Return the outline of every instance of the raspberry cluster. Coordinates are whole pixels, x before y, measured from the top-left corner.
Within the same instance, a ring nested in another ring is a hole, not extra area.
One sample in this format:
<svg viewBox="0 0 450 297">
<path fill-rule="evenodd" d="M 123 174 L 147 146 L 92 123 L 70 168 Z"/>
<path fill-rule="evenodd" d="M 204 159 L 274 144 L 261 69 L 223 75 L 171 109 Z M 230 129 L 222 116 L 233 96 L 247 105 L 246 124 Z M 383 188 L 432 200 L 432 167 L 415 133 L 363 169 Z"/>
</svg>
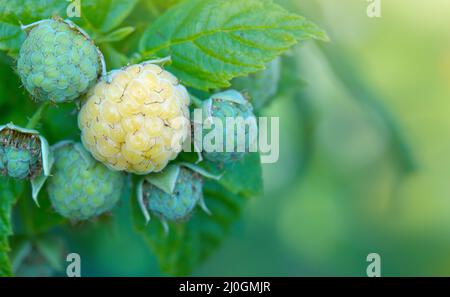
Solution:
<svg viewBox="0 0 450 297">
<path fill-rule="evenodd" d="M 106 73 L 102 54 L 83 30 L 70 22 L 58 19 L 40 21 L 25 27 L 30 29 L 20 51 L 17 63 L 17 70 L 26 89 L 37 100 L 58 103 L 80 99 L 81 107 L 78 116 L 78 125 L 81 131 L 81 143 L 70 141 L 61 142 L 49 149 L 48 144 L 37 132 L 21 134 L 20 130 L 0 129 L 0 173 L 16 178 L 32 178 L 33 196 L 37 203 L 37 196 L 45 181 L 51 203 L 56 212 L 73 221 L 90 219 L 111 210 L 118 201 L 125 183 L 125 172 L 146 176 L 139 181 L 139 202 L 145 217 L 149 218 L 148 211 L 165 221 L 178 221 L 187 219 L 198 203 L 207 212 L 203 199 L 203 176 L 210 177 L 207 173 L 194 166 L 166 165 L 177 158 L 191 134 L 191 127 L 189 106 L 190 98 L 189 93 L 176 77 L 158 65 L 166 59 L 131 65 Z M 222 132 L 225 144 L 229 138 L 239 138 L 236 130 L 231 131 L 226 125 L 228 118 L 255 119 L 252 106 L 238 91 L 229 90 L 213 95 L 202 103 L 203 114 L 219 119 L 225 128 Z M 245 129 L 245 147 L 243 151 L 238 150 L 238 144 L 235 140 L 233 151 L 221 152 L 204 151 L 205 159 L 222 164 L 241 160 L 249 148 L 249 130 Z M 166 167 L 176 171 L 176 176 L 167 174 Z M 208 133 L 213 127 L 201 132 Z M 44 150 L 40 143 L 45 143 Z"/>
</svg>

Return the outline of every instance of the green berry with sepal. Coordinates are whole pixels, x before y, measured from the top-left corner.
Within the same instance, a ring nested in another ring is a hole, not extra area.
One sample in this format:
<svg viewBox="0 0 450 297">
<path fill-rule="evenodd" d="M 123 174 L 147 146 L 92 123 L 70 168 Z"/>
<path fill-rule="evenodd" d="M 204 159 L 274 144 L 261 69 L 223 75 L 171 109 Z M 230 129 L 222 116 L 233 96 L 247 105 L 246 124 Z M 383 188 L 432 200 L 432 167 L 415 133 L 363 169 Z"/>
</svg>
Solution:
<svg viewBox="0 0 450 297">
<path fill-rule="evenodd" d="M 228 164 L 242 159 L 246 153 L 256 148 L 257 128 L 256 118 L 253 112 L 253 108 L 249 101 L 240 93 L 235 90 L 229 90 L 216 94 L 201 103 L 202 117 L 202 123 L 197 123 L 194 115 L 194 135 L 201 135 L 201 138 L 195 137 L 194 144 L 196 149 L 201 148 L 204 158 L 210 161 L 221 164 Z M 208 142 L 207 139 L 213 139 Z M 208 126 L 204 125 L 208 122 Z"/>
<path fill-rule="evenodd" d="M 119 200 L 125 181 L 125 176 L 123 173 L 109 170 L 106 166 L 92 158 L 89 153 L 85 150 L 81 143 L 77 143 L 70 141 L 65 141 L 55 145 L 53 148 L 55 159 L 55 163 L 52 171 L 52 175 L 48 180 L 47 188 L 51 202 L 57 213 L 73 221 L 78 221 L 93 218 L 112 209 Z"/>
<path fill-rule="evenodd" d="M 156 215 L 162 222 L 165 230 L 168 231 L 168 221 L 182 222 L 188 220 L 196 206 L 199 205 L 206 213 L 210 213 L 204 201 L 203 192 L 203 187 L 204 177 L 216 179 L 221 177 L 212 175 L 195 165 L 187 163 L 181 163 L 177 164 L 169 164 L 162 172 L 149 174 L 140 180 L 137 187 L 137 197 L 142 211 L 147 223 L 150 219 L 150 213 Z"/>
<path fill-rule="evenodd" d="M 104 71 L 104 57 L 86 33 L 72 22 L 63 20 L 59 18 L 43 20 L 22 27 L 27 33 L 27 37 L 21 47 L 17 62 L 17 71 L 26 90 L 38 101 L 49 101 L 57 103 L 71 101 L 81 96 L 94 84 Z"/>
<path fill-rule="evenodd" d="M 50 148 L 46 139 L 36 130 L 23 128 L 15 125 L 13 123 L 0 126 L 0 175 L 8 176 L 12 178 L 30 180 L 32 188 L 32 197 L 36 203 L 38 194 L 45 180 L 50 174 L 53 158 Z"/>
</svg>

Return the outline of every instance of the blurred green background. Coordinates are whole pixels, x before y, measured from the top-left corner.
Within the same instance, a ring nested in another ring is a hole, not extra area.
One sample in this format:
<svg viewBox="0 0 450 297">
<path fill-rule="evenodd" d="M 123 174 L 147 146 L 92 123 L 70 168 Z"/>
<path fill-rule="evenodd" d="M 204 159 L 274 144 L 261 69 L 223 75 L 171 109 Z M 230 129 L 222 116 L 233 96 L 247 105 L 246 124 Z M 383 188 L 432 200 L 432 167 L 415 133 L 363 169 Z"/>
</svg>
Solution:
<svg viewBox="0 0 450 297">
<path fill-rule="evenodd" d="M 450 275 L 450 99 L 450 0 L 382 0 L 382 18 L 369 18 L 366 13 L 368 2 L 361 0 L 279 0 L 282 5 L 309 18 L 328 32 L 331 42 L 324 44 L 307 43 L 297 47 L 287 58 L 298 61 L 290 75 L 300 77 L 307 83 L 298 85 L 293 92 L 283 92 L 282 86 L 278 98 L 264 111 L 264 115 L 280 117 L 280 159 L 276 164 L 264 164 L 265 195 L 254 198 L 248 203 L 241 220 L 234 225 L 230 235 L 213 255 L 192 274 L 205 276 L 366 276 L 366 256 L 373 252 L 381 255 L 381 272 L 383 276 Z M 132 231 L 128 202 L 124 201 L 115 211 L 113 220 L 68 228 L 61 232 L 69 233 L 68 252 L 77 252 L 82 256 L 82 276 L 160 275 L 156 261 L 140 237 Z M 75 113 L 71 121 L 74 126 L 46 125 L 46 133 L 52 142 L 58 140 L 51 135 L 76 134 Z M 17 84 L 17 78 L 3 77 L 3 81 Z M 4 102 L 1 107 L 6 112 L 11 106 Z M 54 108 L 50 112 L 56 117 L 59 111 Z M 24 119 L 16 119 L 19 125 Z"/>
<path fill-rule="evenodd" d="M 373 251 L 381 255 L 382 275 L 450 275 L 450 269 L 450 99 L 450 2 L 443 0 L 382 0 L 382 18 L 368 18 L 366 14 L 367 1 L 353 0 L 295 0 L 291 7 L 316 22 L 329 33 L 331 41 L 321 50 L 310 42 L 294 53 L 300 57 L 299 75 L 308 83 L 297 97 L 278 100 L 265 111 L 266 115 L 279 116 L 281 125 L 281 151 L 279 163 L 264 165 L 266 195 L 252 201 L 232 236 L 223 246 L 196 274 L 233 275 L 366 275 L 366 256 Z M 311 120 L 299 119 L 298 113 L 305 105 L 310 107 Z M 300 135 L 302 125 L 309 125 L 306 131 L 312 135 Z"/>
</svg>

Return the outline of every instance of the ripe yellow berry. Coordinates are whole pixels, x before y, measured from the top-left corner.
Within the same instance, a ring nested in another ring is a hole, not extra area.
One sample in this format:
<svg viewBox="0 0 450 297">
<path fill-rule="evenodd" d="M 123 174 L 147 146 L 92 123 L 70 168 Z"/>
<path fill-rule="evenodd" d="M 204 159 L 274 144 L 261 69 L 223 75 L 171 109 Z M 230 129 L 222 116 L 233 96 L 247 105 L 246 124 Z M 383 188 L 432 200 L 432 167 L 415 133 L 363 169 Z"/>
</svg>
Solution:
<svg viewBox="0 0 450 297">
<path fill-rule="evenodd" d="M 172 160 L 176 158 L 189 134 L 190 126 L 188 106 L 190 100 L 186 88 L 179 83 L 177 78 L 157 65 L 153 64 L 139 64 L 129 66 L 120 70 L 113 71 L 89 91 L 87 99 L 79 114 L 78 124 L 82 132 L 82 141 L 87 150 L 98 160 L 114 170 L 123 170 L 138 174 L 146 174 L 162 170 Z"/>
</svg>

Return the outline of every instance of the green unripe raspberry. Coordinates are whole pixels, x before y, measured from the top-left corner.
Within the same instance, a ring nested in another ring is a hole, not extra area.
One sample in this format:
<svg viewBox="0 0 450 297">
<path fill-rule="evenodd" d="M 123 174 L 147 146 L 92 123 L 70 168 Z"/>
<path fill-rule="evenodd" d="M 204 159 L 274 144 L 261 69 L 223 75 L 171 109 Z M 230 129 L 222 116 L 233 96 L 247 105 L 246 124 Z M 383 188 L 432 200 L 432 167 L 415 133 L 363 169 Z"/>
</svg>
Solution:
<svg viewBox="0 0 450 297">
<path fill-rule="evenodd" d="M 30 179 L 41 174 L 42 170 L 41 152 L 40 141 L 37 135 L 23 133 L 10 129 L 5 129 L 0 132 L 0 174 L 19 179 L 23 179 L 27 178 Z"/>
<path fill-rule="evenodd" d="M 147 206 L 151 212 L 164 219 L 172 221 L 177 221 L 187 219 L 189 215 L 197 204 L 202 200 L 202 189 L 203 181 L 200 175 L 189 169 L 181 167 L 172 195 L 167 193 L 147 182 L 144 183 L 143 191 Z"/>
<path fill-rule="evenodd" d="M 7 148 L 5 151 L 5 156 L 8 161 L 7 169 L 11 177 L 21 179 L 25 178 L 30 170 L 30 166 L 31 156 L 30 152 L 14 148 Z"/>
<path fill-rule="evenodd" d="M 54 150 L 55 162 L 51 176 L 48 180 L 47 186 L 50 199 L 54 208 L 59 214 L 72 220 L 85 220 L 99 215 L 112 209 L 119 199 L 124 185 L 124 175 L 120 172 L 110 171 L 107 167 L 93 159 L 80 143 L 73 143 L 69 142 L 59 146 L 56 146 Z"/>
<path fill-rule="evenodd" d="M 249 150 L 250 142 L 252 141 L 249 136 L 250 129 L 246 124 L 245 129 L 245 145 L 244 150 L 239 151 L 238 146 L 238 127 L 232 127 L 232 130 L 227 129 L 227 118 L 235 119 L 240 118 L 245 121 L 252 120 L 256 128 L 256 121 L 252 106 L 242 95 L 242 94 L 234 90 L 229 90 L 224 92 L 213 95 L 209 100 L 204 101 L 203 108 L 205 112 L 204 113 L 217 119 L 221 122 L 223 129 L 222 135 L 223 143 L 223 152 L 209 152 L 205 150 L 203 154 L 205 158 L 213 162 L 225 164 L 240 160 L 242 159 Z M 233 149 L 227 152 L 226 143 L 232 138 L 234 145 Z M 205 129 L 203 132 L 204 135 L 214 129 L 216 124 L 212 124 L 211 129 Z"/>
<path fill-rule="evenodd" d="M 42 101 L 63 102 L 73 100 L 85 93 L 90 86 L 94 84 L 101 72 L 100 59 L 96 46 L 86 37 L 63 21 L 61 20 L 46 20 L 39 24 L 30 31 L 20 50 L 17 65 L 19 75 L 26 89 L 38 100 Z"/>
</svg>

